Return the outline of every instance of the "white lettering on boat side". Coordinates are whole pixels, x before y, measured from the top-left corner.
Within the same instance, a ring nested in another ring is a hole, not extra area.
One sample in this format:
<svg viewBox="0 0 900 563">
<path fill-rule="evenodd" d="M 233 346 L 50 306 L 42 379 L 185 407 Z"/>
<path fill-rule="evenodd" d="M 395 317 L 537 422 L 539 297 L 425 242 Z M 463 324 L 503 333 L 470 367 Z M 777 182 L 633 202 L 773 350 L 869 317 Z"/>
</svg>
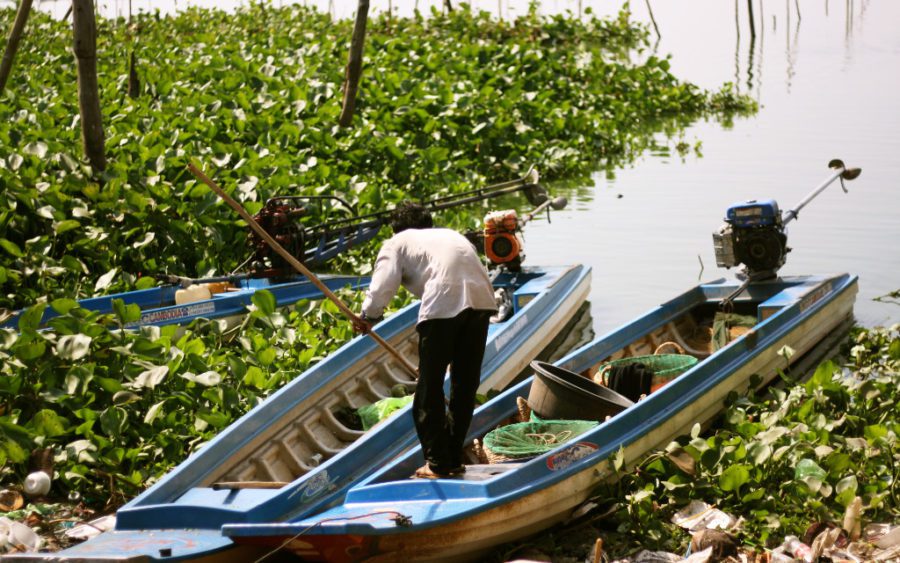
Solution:
<svg viewBox="0 0 900 563">
<path fill-rule="evenodd" d="M 800 301 L 799 307 L 801 311 L 805 311 L 814 304 L 819 301 L 832 292 L 832 286 L 831 282 L 823 284 L 823 285 L 806 296 Z"/>
<path fill-rule="evenodd" d="M 140 324 L 146 324 L 200 315 L 215 312 L 215 305 L 210 302 L 202 303 L 146 313 L 141 315 L 141 321 L 129 323 L 125 326 L 136 326 Z"/>
<path fill-rule="evenodd" d="M 553 471 L 563 470 L 576 462 L 593 454 L 599 449 L 598 445 L 587 442 L 579 442 L 562 450 L 548 458 L 546 463 L 548 468 Z"/>
<path fill-rule="evenodd" d="M 523 315 L 522 317 L 513 322 L 513 324 L 504 330 L 495 338 L 494 342 L 497 350 L 499 350 L 511 341 L 527 323 L 528 319 L 527 315 Z"/>
<path fill-rule="evenodd" d="M 331 479 L 327 472 L 323 470 L 314 474 L 299 488 L 289 496 L 293 497 L 301 493 L 304 499 L 310 499 L 317 496 L 327 490 L 331 485 Z"/>
</svg>

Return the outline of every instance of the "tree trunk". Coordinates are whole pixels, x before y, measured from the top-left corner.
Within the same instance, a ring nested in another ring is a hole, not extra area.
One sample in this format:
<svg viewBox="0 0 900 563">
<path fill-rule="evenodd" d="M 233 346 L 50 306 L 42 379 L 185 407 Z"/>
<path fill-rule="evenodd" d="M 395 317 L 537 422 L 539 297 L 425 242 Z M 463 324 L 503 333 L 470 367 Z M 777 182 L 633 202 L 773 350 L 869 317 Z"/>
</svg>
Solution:
<svg viewBox="0 0 900 563">
<path fill-rule="evenodd" d="M 21 0 L 17 14 L 7 42 L 7 46 L 0 64 L 0 94 L 2 94 L 11 71 L 13 61 L 31 9 L 32 4 L 32 0 Z"/>
<path fill-rule="evenodd" d="M 339 122 L 340 127 L 348 127 L 351 123 L 353 118 L 358 87 L 362 69 L 363 55 L 367 21 L 367 16 L 369 8 L 369 0 L 359 0 L 346 70 L 343 92 L 343 104 Z"/>
<path fill-rule="evenodd" d="M 133 99 L 138 97 L 140 93 L 140 83 L 136 68 L 136 59 L 134 49 L 133 47 L 130 55 L 129 66 L 128 95 Z"/>
<path fill-rule="evenodd" d="M 73 20 L 74 52 L 76 57 L 78 78 L 78 91 L 84 152 L 95 171 L 103 171 L 106 167 L 104 147 L 104 135 L 99 96 L 96 59 L 96 23 L 92 0 L 73 0 Z"/>
</svg>

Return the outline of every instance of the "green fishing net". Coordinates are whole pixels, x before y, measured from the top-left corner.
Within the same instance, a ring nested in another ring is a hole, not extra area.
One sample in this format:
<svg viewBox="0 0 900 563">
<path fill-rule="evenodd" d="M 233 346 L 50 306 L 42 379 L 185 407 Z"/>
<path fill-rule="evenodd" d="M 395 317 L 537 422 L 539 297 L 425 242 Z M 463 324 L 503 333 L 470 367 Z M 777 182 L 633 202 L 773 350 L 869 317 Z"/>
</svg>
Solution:
<svg viewBox="0 0 900 563">
<path fill-rule="evenodd" d="M 484 437 L 483 444 L 485 451 L 493 454 L 510 458 L 518 458 L 531 457 L 545 453 L 573 439 L 584 432 L 598 425 L 597 421 L 567 420 L 545 420 L 516 423 L 501 427 L 493 430 Z"/>
<path fill-rule="evenodd" d="M 697 358 L 693 356 L 684 354 L 654 354 L 622 358 L 608 362 L 600 366 L 600 371 L 603 372 L 605 368 L 610 367 L 622 366 L 633 363 L 642 363 L 654 372 L 654 380 L 662 381 L 671 379 L 678 376 L 698 362 Z"/>
</svg>

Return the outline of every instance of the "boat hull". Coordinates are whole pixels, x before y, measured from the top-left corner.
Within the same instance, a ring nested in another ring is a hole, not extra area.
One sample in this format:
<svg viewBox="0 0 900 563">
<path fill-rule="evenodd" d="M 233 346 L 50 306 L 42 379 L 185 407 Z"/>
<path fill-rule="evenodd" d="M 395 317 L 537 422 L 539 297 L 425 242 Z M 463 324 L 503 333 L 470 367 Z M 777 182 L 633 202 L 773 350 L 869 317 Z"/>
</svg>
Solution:
<svg viewBox="0 0 900 563">
<path fill-rule="evenodd" d="M 856 291 L 856 277 L 844 276 L 812 278 L 780 291 L 758 305 L 760 321 L 751 331 L 705 359 L 655 393 L 568 444 L 483 482 L 443 480 L 428 483 L 395 481 L 421 460 L 417 451 L 351 490 L 343 505 L 309 519 L 295 522 L 225 526 L 223 532 L 243 544 L 287 549 L 309 561 L 445 561 L 474 559 L 496 545 L 525 537 L 565 519 L 588 498 L 597 485 L 617 478 L 607 459 L 621 450 L 627 468 L 651 451 L 663 447 L 678 436 L 689 433 L 695 424 L 708 425 L 721 411 L 729 394 L 767 385 L 779 371 L 791 367 L 851 318 Z M 652 335 L 673 321 L 670 312 L 697 300 L 697 295 L 690 292 L 636 321 L 576 351 L 558 363 L 574 371 L 589 373 L 615 350 L 636 345 L 638 332 Z M 476 412 L 472 437 L 477 436 L 515 412 L 514 396 L 528 396 L 528 380 L 499 396 Z M 726 295 L 724 287 L 703 289 L 708 293 Z M 408 526 L 396 525 L 398 513 L 403 515 Z"/>
<path fill-rule="evenodd" d="M 306 278 L 299 277 L 284 281 L 275 281 L 265 278 L 241 280 L 237 286 L 206 299 L 176 305 L 177 286 L 165 286 L 80 300 L 78 305 L 84 309 L 104 313 L 114 313 L 113 300 L 120 300 L 126 305 L 138 305 L 142 311 L 140 319 L 127 324 L 128 329 L 147 326 L 186 325 L 197 319 L 223 319 L 232 324 L 248 312 L 253 294 L 263 289 L 272 293 L 278 307 L 291 305 L 303 299 L 319 300 L 324 298 L 322 291 Z M 347 287 L 354 289 L 365 289 L 370 283 L 370 276 L 344 275 L 323 275 L 319 278 L 330 290 L 335 291 Z M 0 324 L 0 328 L 17 328 L 22 311 L 18 311 Z M 45 324 L 59 315 L 51 308 L 46 308 L 40 324 Z"/>
</svg>

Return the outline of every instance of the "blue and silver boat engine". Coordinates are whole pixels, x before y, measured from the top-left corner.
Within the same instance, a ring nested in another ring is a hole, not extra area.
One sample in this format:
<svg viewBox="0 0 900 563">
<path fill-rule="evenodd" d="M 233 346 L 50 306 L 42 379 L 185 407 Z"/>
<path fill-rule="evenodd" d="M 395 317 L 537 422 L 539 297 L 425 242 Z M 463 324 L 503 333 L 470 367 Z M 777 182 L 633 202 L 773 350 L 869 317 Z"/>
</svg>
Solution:
<svg viewBox="0 0 900 563">
<path fill-rule="evenodd" d="M 744 264 L 747 276 L 754 280 L 774 277 L 777 271 L 785 262 L 786 254 L 791 250 L 787 246 L 787 237 L 778 204 L 774 199 L 752 200 L 733 205 L 727 210 L 724 223 L 713 235 L 715 254 L 718 267 L 730 268 Z"/>
<path fill-rule="evenodd" d="M 733 205 L 726 212 L 725 222 L 713 235 L 717 266 L 729 268 L 744 264 L 743 273 L 747 278 L 746 284 L 775 277 L 782 266 L 790 249 L 787 245 L 786 226 L 799 216 L 799 211 L 834 181 L 840 179 L 843 190 L 847 192 L 844 181 L 854 179 L 860 175 L 861 168 L 846 168 L 841 160 L 833 159 L 827 164 L 833 173 L 793 208 L 782 214 L 776 201 L 772 199 L 747 201 Z"/>
</svg>

